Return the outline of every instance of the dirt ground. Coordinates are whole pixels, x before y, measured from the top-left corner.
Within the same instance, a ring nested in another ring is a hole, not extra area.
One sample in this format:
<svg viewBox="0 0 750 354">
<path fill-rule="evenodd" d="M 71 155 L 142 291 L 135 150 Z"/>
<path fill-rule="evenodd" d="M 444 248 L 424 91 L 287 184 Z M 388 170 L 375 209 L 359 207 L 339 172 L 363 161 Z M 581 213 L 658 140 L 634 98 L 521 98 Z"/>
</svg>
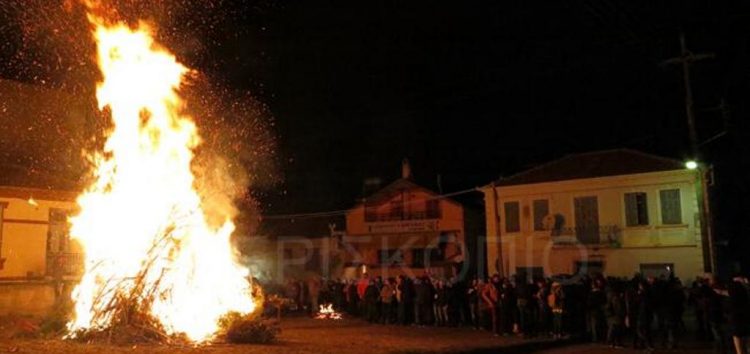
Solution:
<svg viewBox="0 0 750 354">
<path fill-rule="evenodd" d="M 603 345 L 591 344 L 582 344 L 578 345 L 574 345 L 535 352 L 538 354 L 618 354 L 643 354 L 645 350 L 638 350 L 630 348 L 621 348 L 613 349 Z M 705 345 L 698 347 L 679 347 L 673 350 L 657 349 L 651 353 L 656 354 L 686 353 L 693 354 L 710 354 L 714 352 Z"/>
<path fill-rule="evenodd" d="M 219 344 L 196 347 L 180 347 L 160 345 L 116 346 L 97 344 L 86 344 L 61 340 L 15 339 L 0 339 L 0 353 L 88 353 L 93 354 L 114 353 L 280 353 L 288 354 L 301 353 L 353 353 L 357 354 L 372 353 L 474 352 L 492 351 L 500 347 L 513 347 L 530 343 L 514 337 L 494 337 L 490 333 L 466 328 L 443 328 L 372 325 L 362 321 L 352 319 L 336 320 L 317 320 L 306 318 L 283 319 L 281 326 L 282 330 L 277 343 L 269 345 L 241 345 Z"/>
</svg>

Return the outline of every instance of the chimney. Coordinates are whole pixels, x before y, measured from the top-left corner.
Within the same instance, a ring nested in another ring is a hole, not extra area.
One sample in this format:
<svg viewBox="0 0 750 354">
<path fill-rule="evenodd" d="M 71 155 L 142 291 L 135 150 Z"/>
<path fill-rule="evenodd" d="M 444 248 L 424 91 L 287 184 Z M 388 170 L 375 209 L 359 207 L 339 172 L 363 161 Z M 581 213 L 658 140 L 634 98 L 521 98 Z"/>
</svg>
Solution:
<svg viewBox="0 0 750 354">
<path fill-rule="evenodd" d="M 402 162 L 402 178 L 405 179 L 411 179 L 412 175 L 411 174 L 411 169 L 410 164 L 407 158 L 404 158 Z"/>
</svg>

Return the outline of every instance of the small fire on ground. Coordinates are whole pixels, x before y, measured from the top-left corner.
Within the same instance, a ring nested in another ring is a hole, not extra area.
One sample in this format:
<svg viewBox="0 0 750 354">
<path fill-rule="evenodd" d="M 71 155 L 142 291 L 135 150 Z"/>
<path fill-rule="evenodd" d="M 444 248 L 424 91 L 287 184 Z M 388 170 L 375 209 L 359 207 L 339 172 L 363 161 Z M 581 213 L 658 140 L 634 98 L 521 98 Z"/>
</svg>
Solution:
<svg viewBox="0 0 750 354">
<path fill-rule="evenodd" d="M 332 304 L 328 304 L 326 305 L 320 305 L 319 308 L 319 312 L 316 314 L 315 319 L 323 319 L 338 320 L 342 319 L 342 314 L 338 312 L 335 311 Z"/>
</svg>

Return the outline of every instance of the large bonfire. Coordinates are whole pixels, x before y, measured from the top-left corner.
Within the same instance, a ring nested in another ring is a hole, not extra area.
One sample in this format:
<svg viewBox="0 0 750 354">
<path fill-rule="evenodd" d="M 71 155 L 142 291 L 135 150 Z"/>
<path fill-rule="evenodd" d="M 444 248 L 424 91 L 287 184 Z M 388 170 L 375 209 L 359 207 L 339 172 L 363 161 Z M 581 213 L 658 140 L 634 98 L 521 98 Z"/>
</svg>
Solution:
<svg viewBox="0 0 750 354">
<path fill-rule="evenodd" d="M 165 334 L 185 336 L 194 343 L 209 340 L 217 333 L 219 318 L 228 313 L 248 314 L 255 308 L 246 268 L 237 264 L 229 238 L 235 227 L 228 214 L 220 225 L 211 225 L 202 206 L 201 196 L 195 187 L 195 177 L 191 170 L 195 148 L 201 142 L 196 125 L 183 110 L 184 106 L 178 91 L 189 69 L 179 63 L 173 55 L 155 43 L 150 27 L 142 24 L 134 29 L 123 23 L 110 23 L 92 15 L 98 62 L 102 77 L 97 90 L 99 108 L 110 113 L 113 125 L 102 152 L 92 154 L 94 181 L 78 198 L 80 213 L 71 219 L 71 235 L 83 246 L 85 254 L 85 273 L 73 293 L 75 308 L 74 318 L 67 325 L 72 334 L 109 329 L 126 319 L 141 316 Z"/>
</svg>

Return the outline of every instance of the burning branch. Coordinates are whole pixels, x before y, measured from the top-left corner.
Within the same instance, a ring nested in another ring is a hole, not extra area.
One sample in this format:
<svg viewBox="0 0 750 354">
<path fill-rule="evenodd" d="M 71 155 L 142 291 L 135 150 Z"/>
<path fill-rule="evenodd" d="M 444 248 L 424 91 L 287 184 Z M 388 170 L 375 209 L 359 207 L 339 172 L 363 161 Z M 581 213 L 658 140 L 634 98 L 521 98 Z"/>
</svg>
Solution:
<svg viewBox="0 0 750 354">
<path fill-rule="evenodd" d="M 159 269 L 159 275 L 149 282 L 150 276 L 158 259 L 179 248 L 179 240 L 173 236 L 177 225 L 171 224 L 165 227 L 160 237 L 154 238 L 154 242 L 149 250 L 141 268 L 136 276 L 118 279 L 108 279 L 97 296 L 92 309 L 94 313 L 92 323 L 109 323 L 107 327 L 82 330 L 74 334 L 75 337 L 85 341 L 94 341 L 105 339 L 107 343 L 115 343 L 120 344 L 136 342 L 157 342 L 188 343 L 187 337 L 176 335 L 168 335 L 161 323 L 151 313 L 151 306 L 156 296 L 166 297 L 169 289 L 160 289 L 161 282 L 167 272 L 165 268 Z M 109 299 L 106 304 L 99 304 L 104 299 Z"/>
</svg>

